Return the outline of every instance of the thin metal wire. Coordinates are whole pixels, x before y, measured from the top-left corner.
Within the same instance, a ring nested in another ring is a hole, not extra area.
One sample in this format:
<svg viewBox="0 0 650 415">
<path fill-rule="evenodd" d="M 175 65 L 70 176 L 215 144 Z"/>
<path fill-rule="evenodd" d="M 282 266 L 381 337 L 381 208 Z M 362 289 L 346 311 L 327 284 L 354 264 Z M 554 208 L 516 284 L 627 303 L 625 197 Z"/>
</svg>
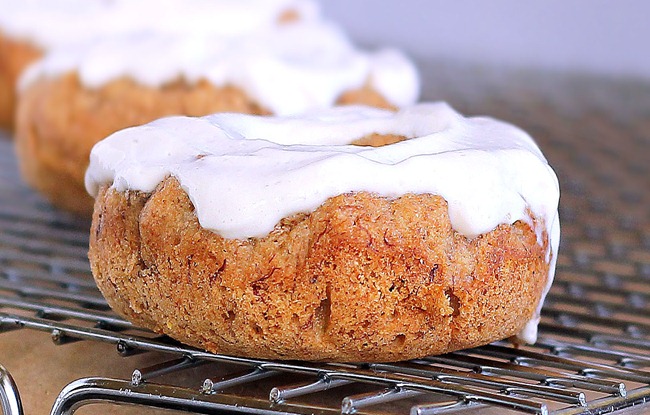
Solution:
<svg viewBox="0 0 650 415">
<path fill-rule="evenodd" d="M 212 414 L 216 413 L 230 415 L 243 414 L 266 415 L 334 415 L 340 412 L 325 407 L 314 405 L 290 406 L 278 404 L 272 405 L 268 400 L 248 397 L 223 394 L 200 395 L 194 390 L 153 383 L 144 383 L 135 387 L 128 381 L 103 378 L 85 378 L 73 382 L 66 386 L 56 400 L 50 414 L 70 415 L 82 406 L 100 401 L 128 404 L 205 414 Z"/>
<path fill-rule="evenodd" d="M 23 415 L 23 410 L 19 392 L 15 382 L 10 373 L 0 364 L 0 407 L 3 415 Z"/>
</svg>

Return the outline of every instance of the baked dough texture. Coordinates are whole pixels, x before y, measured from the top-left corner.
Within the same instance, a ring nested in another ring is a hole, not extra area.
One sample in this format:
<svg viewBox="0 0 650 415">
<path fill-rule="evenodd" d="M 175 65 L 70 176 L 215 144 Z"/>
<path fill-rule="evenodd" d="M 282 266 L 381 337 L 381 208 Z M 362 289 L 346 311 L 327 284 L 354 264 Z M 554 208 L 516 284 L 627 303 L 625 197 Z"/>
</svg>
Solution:
<svg viewBox="0 0 650 415">
<path fill-rule="evenodd" d="M 541 245 L 530 225 L 519 221 L 511 225 L 500 225 L 490 232 L 469 240 L 452 229 L 445 200 L 432 194 L 408 194 L 391 199 L 364 192 L 344 194 L 330 198 L 313 212 L 298 214 L 282 220 L 268 236 L 260 238 L 227 239 L 200 226 L 190 199 L 174 177 L 167 177 L 151 194 L 130 190 L 120 192 L 104 184 L 95 201 L 89 255 L 96 282 L 111 306 L 120 314 L 142 326 L 215 353 L 262 358 L 325 361 L 394 361 L 421 357 L 480 345 L 515 335 L 534 314 L 550 272 L 545 256 L 548 249 L 548 236 L 544 232 Z"/>
<path fill-rule="evenodd" d="M 97 142 L 114 132 L 125 128 L 146 123 L 161 117 L 178 114 L 197 116 L 220 112 L 234 112 L 263 115 L 271 113 L 251 99 L 239 88 L 232 86 L 218 87 L 204 80 L 191 84 L 182 80 L 167 84 L 160 88 L 145 86 L 127 78 L 121 78 L 110 82 L 99 88 L 87 88 L 80 81 L 76 71 L 57 77 L 43 77 L 31 84 L 22 92 L 17 112 L 16 148 L 22 177 L 33 187 L 41 192 L 56 206 L 80 215 L 91 217 L 94 201 L 87 193 L 84 186 L 84 174 L 88 165 L 90 151 Z M 384 108 L 393 108 L 383 96 L 368 86 L 344 92 L 338 100 L 339 104 L 363 104 Z"/>
<path fill-rule="evenodd" d="M 42 50 L 29 42 L 11 38 L 0 31 L 0 128 L 8 130 L 12 130 L 14 126 L 14 122 L 16 102 L 16 87 L 18 79 L 26 67 L 31 63 L 37 60 L 42 54 Z"/>
</svg>

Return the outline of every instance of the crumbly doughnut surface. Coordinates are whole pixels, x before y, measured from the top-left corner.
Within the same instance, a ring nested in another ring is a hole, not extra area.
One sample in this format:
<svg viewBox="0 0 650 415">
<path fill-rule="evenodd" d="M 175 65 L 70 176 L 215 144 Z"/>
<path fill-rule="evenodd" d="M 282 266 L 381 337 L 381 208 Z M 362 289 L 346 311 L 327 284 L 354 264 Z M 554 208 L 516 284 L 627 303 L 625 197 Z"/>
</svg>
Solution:
<svg viewBox="0 0 650 415">
<path fill-rule="evenodd" d="M 0 128 L 10 130 L 14 128 L 14 122 L 16 102 L 16 86 L 19 76 L 28 65 L 33 62 L 41 56 L 42 52 L 39 48 L 27 42 L 14 39 L 0 31 Z"/>
<path fill-rule="evenodd" d="M 181 80 L 156 88 L 141 85 L 127 78 L 112 81 L 98 89 L 91 89 L 84 86 L 74 72 L 63 76 L 41 79 L 32 84 L 22 93 L 18 108 L 16 142 L 21 172 L 27 182 L 42 193 L 56 206 L 81 215 L 91 216 L 94 202 L 84 189 L 84 176 L 92 146 L 110 134 L 121 129 L 146 123 L 161 117 L 178 114 L 197 116 L 220 112 L 234 112 L 265 115 L 270 112 L 249 98 L 241 89 L 231 86 L 217 87 L 204 80 L 191 85 Z M 366 104 L 386 108 L 392 108 L 383 97 L 368 86 L 347 92 L 338 99 L 340 104 Z"/>
<path fill-rule="evenodd" d="M 476 346 L 516 334 L 534 314 L 550 270 L 545 258 L 548 242 L 546 233 L 541 245 L 529 225 L 519 221 L 470 240 L 451 229 L 446 201 L 438 196 L 409 194 L 392 199 L 361 192 L 332 197 L 310 214 L 297 214 L 280 222 L 266 238 L 226 239 L 200 226 L 190 200 L 175 178 L 169 176 L 150 194 L 134 191 L 119 192 L 104 184 L 96 199 L 91 232 L 89 257 L 96 282 L 112 307 L 130 320 L 191 345 L 219 353 L 262 358 L 349 361 L 396 361 Z"/>
</svg>

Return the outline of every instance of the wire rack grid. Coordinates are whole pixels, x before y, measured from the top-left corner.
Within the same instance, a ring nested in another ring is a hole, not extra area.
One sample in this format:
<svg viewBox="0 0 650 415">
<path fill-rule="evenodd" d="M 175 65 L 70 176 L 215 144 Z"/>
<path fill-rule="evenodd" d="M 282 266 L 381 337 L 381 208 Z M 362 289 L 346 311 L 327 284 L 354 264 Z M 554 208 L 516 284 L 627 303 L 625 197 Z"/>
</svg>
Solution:
<svg viewBox="0 0 650 415">
<path fill-rule="evenodd" d="M 515 348 L 504 342 L 445 355 L 389 364 L 337 364 L 268 361 L 217 355 L 191 348 L 134 326 L 111 312 L 92 281 L 87 260 L 88 224 L 56 211 L 20 182 L 9 139 L 0 142 L 0 332 L 18 329 L 48 332 L 58 346 L 79 340 L 114 344 L 125 365 L 130 355 L 155 352 L 166 358 L 154 366 L 133 368 L 131 380 L 88 377 L 70 383 L 60 392 L 51 414 L 69 414 L 86 404 L 99 400 L 200 413 L 297 414 L 399 414 L 424 415 L 446 413 L 600 414 L 635 406 L 649 410 L 643 403 L 650 399 L 650 151 L 649 88 L 630 87 L 626 84 L 554 78 L 548 90 L 541 81 L 532 92 L 529 83 L 508 78 L 508 89 L 496 82 L 480 84 L 430 83 L 428 96 L 445 98 L 467 113 L 490 113 L 525 127 L 535 136 L 561 178 L 561 213 L 563 232 L 556 280 L 544 308 L 539 340 L 534 346 Z M 6 415 L 23 414 L 18 386 L 0 365 L 0 405 Z M 194 375 L 180 381 L 177 374 L 189 371 Z M 614 101 L 616 110 L 607 111 Z"/>
</svg>

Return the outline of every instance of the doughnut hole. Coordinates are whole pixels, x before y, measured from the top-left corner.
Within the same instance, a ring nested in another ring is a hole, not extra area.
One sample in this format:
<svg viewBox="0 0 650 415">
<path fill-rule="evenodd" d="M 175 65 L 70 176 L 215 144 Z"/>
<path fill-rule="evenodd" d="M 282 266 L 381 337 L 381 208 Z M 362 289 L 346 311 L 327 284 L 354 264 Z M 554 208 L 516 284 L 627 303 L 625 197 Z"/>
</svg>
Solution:
<svg viewBox="0 0 650 415">
<path fill-rule="evenodd" d="M 407 140 L 407 138 L 403 136 L 399 135 L 381 134 L 371 134 L 373 135 L 368 135 L 356 140 L 351 143 L 352 145 L 361 146 L 376 147 L 380 147 L 396 143 Z"/>
<path fill-rule="evenodd" d="M 300 15 L 296 10 L 292 9 L 287 9 L 278 16 L 277 22 L 282 25 L 287 24 L 294 23 L 299 21 L 302 20 Z"/>
</svg>

